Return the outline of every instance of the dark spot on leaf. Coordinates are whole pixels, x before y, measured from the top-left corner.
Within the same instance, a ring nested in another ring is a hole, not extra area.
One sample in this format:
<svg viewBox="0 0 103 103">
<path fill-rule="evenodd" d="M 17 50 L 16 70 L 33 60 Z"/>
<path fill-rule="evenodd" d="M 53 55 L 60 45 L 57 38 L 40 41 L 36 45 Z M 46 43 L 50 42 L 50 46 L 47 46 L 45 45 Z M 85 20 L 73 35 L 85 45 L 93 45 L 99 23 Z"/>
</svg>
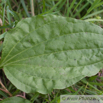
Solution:
<svg viewBox="0 0 103 103">
<path fill-rule="evenodd" d="M 77 60 L 75 59 L 74 59 L 75 61 Z"/>
</svg>

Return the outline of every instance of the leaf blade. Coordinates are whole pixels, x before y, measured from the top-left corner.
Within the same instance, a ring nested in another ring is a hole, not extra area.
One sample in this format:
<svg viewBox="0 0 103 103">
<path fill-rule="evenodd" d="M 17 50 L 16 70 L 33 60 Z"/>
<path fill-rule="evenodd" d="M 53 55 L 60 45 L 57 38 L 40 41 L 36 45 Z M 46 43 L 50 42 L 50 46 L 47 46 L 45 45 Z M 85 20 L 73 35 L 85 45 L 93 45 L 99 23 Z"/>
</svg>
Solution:
<svg viewBox="0 0 103 103">
<path fill-rule="evenodd" d="M 103 35 L 103 29 L 91 23 L 80 20 L 73 19 L 60 16 L 51 15 L 48 15 L 44 16 L 38 16 L 22 20 L 17 26 L 16 28 L 8 32 L 5 37 L 4 42 L 3 51 L 1 60 L 1 64 L 4 68 L 4 71 L 6 75 L 9 79 L 16 87 L 25 92 L 29 93 L 34 92 L 38 92 L 44 94 L 50 93 L 53 89 L 62 89 L 72 85 L 80 80 L 86 76 L 91 76 L 96 74 L 102 68 L 103 64 L 102 62 L 103 58 L 103 45 L 102 41 Z M 11 42 L 9 44 L 8 38 Z"/>
<path fill-rule="evenodd" d="M 12 98 L 7 98 L 1 101 L 0 103 L 15 103 L 13 102 L 18 103 L 31 103 L 27 100 L 19 97 L 10 97 Z"/>
</svg>

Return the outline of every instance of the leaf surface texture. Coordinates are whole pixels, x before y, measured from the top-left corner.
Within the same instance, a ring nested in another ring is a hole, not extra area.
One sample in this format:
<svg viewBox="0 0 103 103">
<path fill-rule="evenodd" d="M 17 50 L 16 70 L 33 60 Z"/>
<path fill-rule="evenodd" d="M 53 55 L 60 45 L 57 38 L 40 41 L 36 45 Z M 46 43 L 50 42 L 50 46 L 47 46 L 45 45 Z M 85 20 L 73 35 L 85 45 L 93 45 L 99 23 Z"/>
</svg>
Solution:
<svg viewBox="0 0 103 103">
<path fill-rule="evenodd" d="M 47 15 L 45 16 L 36 16 L 31 18 L 27 18 L 22 20 L 18 23 L 16 27 L 8 32 L 7 33 L 4 40 L 2 56 L 1 61 L 1 66 L 3 66 L 4 70 L 5 73 L 8 79 L 19 89 L 27 93 L 39 92 L 40 93 L 45 94 L 49 93 L 54 89 L 62 89 L 70 86 L 74 84 L 86 76 L 91 76 L 96 74 L 103 66 L 103 29 L 98 26 L 91 23 L 80 20 L 76 20 L 76 19 L 59 16 L 51 15 Z"/>
</svg>

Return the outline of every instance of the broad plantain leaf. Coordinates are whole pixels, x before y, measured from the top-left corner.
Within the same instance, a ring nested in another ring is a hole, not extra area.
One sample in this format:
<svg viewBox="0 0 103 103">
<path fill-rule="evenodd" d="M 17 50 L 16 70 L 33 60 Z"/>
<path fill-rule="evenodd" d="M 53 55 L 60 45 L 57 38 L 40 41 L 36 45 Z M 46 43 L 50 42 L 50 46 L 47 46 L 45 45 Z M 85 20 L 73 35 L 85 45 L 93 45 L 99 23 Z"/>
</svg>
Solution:
<svg viewBox="0 0 103 103">
<path fill-rule="evenodd" d="M 0 102 L 1 103 L 31 103 L 31 102 L 25 99 L 18 97 L 9 97 L 11 98 L 7 98 L 1 101 Z"/>
<path fill-rule="evenodd" d="M 51 15 L 46 15 L 44 16 L 36 16 L 31 18 L 27 18 L 19 22 L 16 27 L 7 33 L 4 40 L 3 49 L 1 60 L 1 67 L 3 67 L 6 75 L 9 80 L 19 89 L 27 93 L 39 92 L 44 94 L 49 93 L 54 89 L 62 89 L 72 85 L 80 80 L 86 76 L 91 76 L 96 74 L 103 66 L 103 29 L 91 23 L 66 17 Z"/>
</svg>

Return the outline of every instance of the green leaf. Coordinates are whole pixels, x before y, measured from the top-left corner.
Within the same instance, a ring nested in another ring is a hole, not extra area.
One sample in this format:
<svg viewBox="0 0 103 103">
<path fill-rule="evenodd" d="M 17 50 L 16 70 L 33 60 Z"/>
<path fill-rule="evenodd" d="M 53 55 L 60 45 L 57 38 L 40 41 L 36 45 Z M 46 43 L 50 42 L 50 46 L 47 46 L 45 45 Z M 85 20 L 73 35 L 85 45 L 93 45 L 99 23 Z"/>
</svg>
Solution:
<svg viewBox="0 0 103 103">
<path fill-rule="evenodd" d="M 31 103 L 31 102 L 25 99 L 18 97 L 10 97 L 12 98 L 7 98 L 1 101 L 0 102 L 1 103 Z"/>
<path fill-rule="evenodd" d="M 8 32 L 5 36 L 0 66 L 4 68 L 4 71 L 8 79 L 19 89 L 27 93 L 39 92 L 40 93 L 45 94 L 49 93 L 54 89 L 63 89 L 70 86 L 74 84 L 86 76 L 91 76 L 96 74 L 103 66 L 103 29 L 100 27 L 91 23 L 80 20 L 73 19 L 60 16 L 50 15 L 47 15 L 43 16 L 37 16 L 30 18 L 23 19 L 23 20 L 18 23 L 16 27 Z"/>
<path fill-rule="evenodd" d="M 0 40 L 4 38 L 6 33 L 5 31 L 4 33 L 0 35 Z"/>
</svg>

